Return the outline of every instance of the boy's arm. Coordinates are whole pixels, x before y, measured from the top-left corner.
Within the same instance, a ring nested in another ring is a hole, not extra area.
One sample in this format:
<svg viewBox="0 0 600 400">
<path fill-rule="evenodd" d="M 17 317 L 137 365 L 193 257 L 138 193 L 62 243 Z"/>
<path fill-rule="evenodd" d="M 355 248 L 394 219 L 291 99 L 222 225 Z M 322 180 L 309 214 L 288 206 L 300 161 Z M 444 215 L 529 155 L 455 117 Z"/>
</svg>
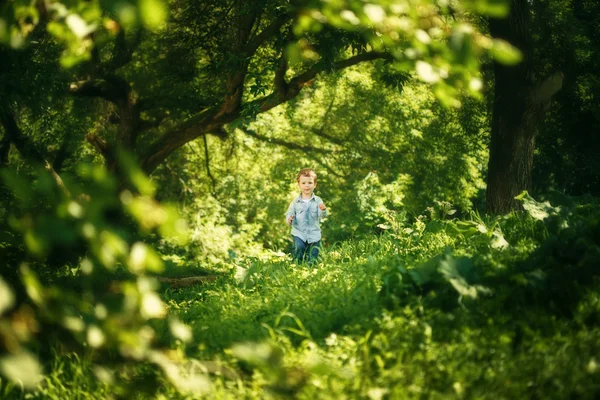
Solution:
<svg viewBox="0 0 600 400">
<path fill-rule="evenodd" d="M 328 216 L 329 213 L 327 208 L 323 209 L 321 209 L 321 206 L 325 206 L 324 202 L 320 199 L 317 205 L 317 209 L 318 215 L 319 220 L 320 220 Z"/>
<path fill-rule="evenodd" d="M 285 219 L 288 224 L 291 224 L 290 217 L 295 217 L 294 202 L 294 201 L 291 202 L 289 206 L 286 213 L 285 214 Z"/>
</svg>

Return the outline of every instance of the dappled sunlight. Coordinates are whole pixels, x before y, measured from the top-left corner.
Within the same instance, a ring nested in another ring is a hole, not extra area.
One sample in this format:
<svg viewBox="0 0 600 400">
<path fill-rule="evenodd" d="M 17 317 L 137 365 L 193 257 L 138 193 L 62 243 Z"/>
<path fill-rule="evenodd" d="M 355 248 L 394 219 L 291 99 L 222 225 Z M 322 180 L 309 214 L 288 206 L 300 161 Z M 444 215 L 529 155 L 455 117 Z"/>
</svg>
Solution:
<svg viewBox="0 0 600 400">
<path fill-rule="evenodd" d="M 199 347 L 198 357 L 211 359 L 225 351 L 232 366 L 240 362 L 265 376 L 271 390 L 300 390 L 307 396 L 324 389 L 339 396 L 371 391 L 373 387 L 382 387 L 392 396 L 399 396 L 408 385 L 414 393 L 478 393 L 487 389 L 473 382 L 476 376 L 494 387 L 493 391 L 501 396 L 517 395 L 527 383 L 521 379 L 523 368 L 533 375 L 550 374 L 557 380 L 566 379 L 569 361 L 580 356 L 578 350 L 549 354 L 548 350 L 564 339 L 586 350 L 594 345 L 597 328 L 566 338 L 575 327 L 568 317 L 546 318 L 548 304 L 543 299 L 555 290 L 551 279 L 542 284 L 544 274 L 538 269 L 536 248 L 515 243 L 513 233 L 505 239 L 502 232 L 517 223 L 532 227 L 545 219 L 548 229 L 568 230 L 567 225 L 553 225 L 551 218 L 569 214 L 539 203 L 524 195 L 526 206 L 532 217 L 512 216 L 503 220 L 493 219 L 462 221 L 445 219 L 447 215 L 441 212 L 431 213 L 431 220 L 393 228 L 377 238 L 341 243 L 324 252 L 322 262 L 315 267 L 294 264 L 283 260 L 252 261 L 237 270 L 226 285 L 191 289 L 171 294 L 170 305 L 182 319 L 190 324 Z M 578 381 L 589 385 L 595 357 L 581 357 L 581 369 L 575 373 Z M 549 332 L 542 339 L 531 332 L 524 338 L 519 337 L 523 325 Z M 593 282 L 578 301 L 589 302 L 595 294 Z M 361 389 L 351 386 L 357 378 L 369 383 Z M 587 266 L 576 279 L 583 284 Z M 512 381 L 510 385 L 495 386 L 504 379 Z M 550 356 L 555 364 L 539 363 Z M 536 341 L 536 346 L 526 346 L 522 341 Z M 253 384 L 260 384 L 261 378 L 254 374 Z M 523 264 L 514 264 L 514 260 L 530 260 Z M 524 300 L 531 309 L 524 312 Z M 403 384 L 389 385 L 390 379 Z M 524 299 L 533 290 L 533 299 Z M 547 210 L 542 217 L 538 209 Z"/>
<path fill-rule="evenodd" d="M 287 1 L 177 0 L 8 0 L 0 10 L 0 399 L 326 399 L 593 399 L 598 394 L 600 319 L 600 212 L 599 115 L 595 93 L 599 93 L 600 2 L 593 0 L 452 0 Z"/>
<path fill-rule="evenodd" d="M 248 266 L 245 274 L 235 273 L 237 284 L 228 286 L 226 291 L 218 290 L 203 290 L 202 300 L 197 303 L 197 313 L 194 305 L 179 316 L 192 325 L 197 339 L 204 343 L 210 344 L 211 351 L 222 350 L 241 338 L 248 340 L 258 340 L 268 338 L 268 333 L 260 324 L 273 325 L 279 314 L 286 312 L 293 314 L 304 324 L 311 338 L 319 339 L 349 324 L 363 320 L 376 311 L 377 297 L 377 286 L 372 280 L 372 276 L 377 274 L 377 269 L 368 269 L 368 264 L 364 264 L 356 262 L 330 264 L 326 262 L 314 267 L 277 262 L 255 262 Z M 228 332 L 225 336 L 207 338 L 205 334 L 215 332 L 214 326 L 220 326 L 219 331 Z"/>
</svg>

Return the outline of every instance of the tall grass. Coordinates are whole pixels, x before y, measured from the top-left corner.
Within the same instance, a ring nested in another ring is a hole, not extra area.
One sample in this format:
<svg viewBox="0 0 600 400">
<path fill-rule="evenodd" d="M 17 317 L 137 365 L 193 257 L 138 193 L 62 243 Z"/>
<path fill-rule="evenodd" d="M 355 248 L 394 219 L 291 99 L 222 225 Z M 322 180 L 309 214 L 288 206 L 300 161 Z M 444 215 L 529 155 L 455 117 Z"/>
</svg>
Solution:
<svg viewBox="0 0 600 400">
<path fill-rule="evenodd" d="M 191 327 L 193 341 L 172 343 L 170 350 L 200 361 L 210 377 L 211 389 L 208 393 L 178 391 L 164 381 L 158 391 L 143 392 L 144 379 L 151 373 L 142 365 L 123 380 L 138 379 L 141 390 L 125 392 L 117 385 L 99 384 L 86 356 L 58 355 L 41 389 L 26 398 L 151 398 L 270 399 L 287 398 L 310 399 L 349 399 L 478 398 L 483 399 L 556 398 L 594 399 L 600 396 L 600 289 L 597 267 L 600 263 L 599 213 L 573 208 L 567 213 L 549 212 L 541 219 L 523 213 L 497 218 L 472 217 L 467 220 L 416 221 L 363 240 L 338 243 L 324 250 L 321 262 L 314 266 L 293 264 L 287 256 L 242 259 L 228 266 L 216 281 L 205 285 L 164 291 L 163 297 L 173 315 Z M 0 384 L 0 394 L 5 397 L 25 398 L 17 388 Z M 166 332 L 169 324 L 156 322 L 156 332 Z"/>
</svg>

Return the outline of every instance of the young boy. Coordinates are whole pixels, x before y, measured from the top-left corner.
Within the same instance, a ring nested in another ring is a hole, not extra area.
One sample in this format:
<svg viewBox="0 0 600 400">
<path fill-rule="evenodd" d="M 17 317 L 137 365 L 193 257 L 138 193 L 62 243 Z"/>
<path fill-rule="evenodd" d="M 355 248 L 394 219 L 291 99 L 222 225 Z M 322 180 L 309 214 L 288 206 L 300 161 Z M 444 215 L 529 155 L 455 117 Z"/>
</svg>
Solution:
<svg viewBox="0 0 600 400">
<path fill-rule="evenodd" d="M 320 222 L 329 212 L 321 199 L 313 193 L 317 185 L 317 175 L 312 169 L 306 168 L 299 172 L 296 179 L 300 193 L 291 203 L 285 215 L 287 223 L 292 226 L 291 234 L 294 241 L 294 259 L 298 262 L 302 262 L 306 256 L 309 262 L 313 262 L 317 260 L 321 236 Z"/>
</svg>

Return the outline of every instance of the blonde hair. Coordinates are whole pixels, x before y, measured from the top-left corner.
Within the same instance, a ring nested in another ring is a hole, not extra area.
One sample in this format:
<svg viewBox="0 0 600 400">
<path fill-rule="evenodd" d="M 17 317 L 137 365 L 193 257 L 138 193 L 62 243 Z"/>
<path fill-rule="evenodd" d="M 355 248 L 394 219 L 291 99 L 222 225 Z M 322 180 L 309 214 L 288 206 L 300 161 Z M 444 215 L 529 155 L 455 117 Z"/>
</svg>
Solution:
<svg viewBox="0 0 600 400">
<path fill-rule="evenodd" d="M 299 182 L 299 181 L 302 176 L 309 177 L 313 177 L 314 179 L 315 185 L 317 182 L 317 175 L 313 169 L 309 168 L 305 168 L 301 170 L 300 170 L 298 174 L 297 173 L 296 181 Z"/>
</svg>

